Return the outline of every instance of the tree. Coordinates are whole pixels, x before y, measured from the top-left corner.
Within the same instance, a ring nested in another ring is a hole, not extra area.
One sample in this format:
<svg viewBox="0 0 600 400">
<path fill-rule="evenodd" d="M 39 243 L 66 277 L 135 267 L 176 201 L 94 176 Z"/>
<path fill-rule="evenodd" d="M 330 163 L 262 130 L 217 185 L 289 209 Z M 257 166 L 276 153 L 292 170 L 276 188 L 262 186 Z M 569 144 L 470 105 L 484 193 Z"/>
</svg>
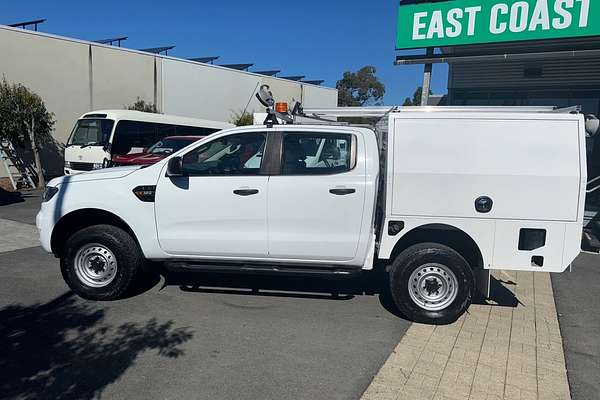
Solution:
<svg viewBox="0 0 600 400">
<path fill-rule="evenodd" d="M 252 114 L 246 111 L 241 111 L 239 112 L 234 112 L 230 121 L 233 124 L 237 126 L 244 126 L 253 125 L 254 121 L 254 118 Z"/>
<path fill-rule="evenodd" d="M 132 104 L 126 107 L 129 110 L 145 112 L 150 113 L 159 113 L 157 108 L 155 104 L 148 102 L 147 102 L 139 97 L 137 97 L 137 101 Z"/>
<path fill-rule="evenodd" d="M 357 106 L 380 105 L 383 103 L 383 97 L 385 93 L 385 85 L 375 76 L 376 68 L 372 66 L 365 66 L 357 72 L 345 72 L 342 79 L 337 82 L 336 87 L 339 92 L 338 105 L 343 107 L 346 106 Z"/>
<path fill-rule="evenodd" d="M 14 144 L 23 146 L 29 141 L 33 154 L 36 172 L 38 176 L 38 187 L 45 187 L 45 182 L 41 160 L 39 153 L 39 144 L 49 142 L 51 138 L 51 133 L 55 122 L 54 115 L 47 110 L 41 97 L 21 84 L 10 84 L 4 76 L 0 84 L 0 139 L 9 140 Z"/>
<path fill-rule="evenodd" d="M 413 95 L 412 99 L 407 97 L 404 102 L 402 106 L 421 106 L 421 101 L 423 89 L 422 86 L 418 86 Z M 428 94 L 432 95 L 433 93 L 430 89 Z"/>
</svg>

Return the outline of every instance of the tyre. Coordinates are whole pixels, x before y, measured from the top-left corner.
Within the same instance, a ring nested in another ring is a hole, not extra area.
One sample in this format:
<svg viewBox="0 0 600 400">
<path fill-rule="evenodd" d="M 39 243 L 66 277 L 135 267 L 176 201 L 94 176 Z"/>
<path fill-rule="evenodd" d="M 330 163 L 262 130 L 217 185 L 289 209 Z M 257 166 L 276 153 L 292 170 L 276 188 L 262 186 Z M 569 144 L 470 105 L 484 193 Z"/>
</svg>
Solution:
<svg viewBox="0 0 600 400">
<path fill-rule="evenodd" d="M 114 300 L 119 298 L 129 290 L 137 274 L 142 271 L 144 259 L 137 243 L 128 233 L 117 227 L 110 225 L 95 225 L 81 230 L 72 235 L 66 242 L 65 250 L 61 259 L 61 271 L 64 279 L 73 292 L 84 298 L 92 300 Z"/>
<path fill-rule="evenodd" d="M 394 261 L 389 272 L 389 281 L 392 298 L 395 304 L 404 316 L 416 322 L 439 325 L 452 323 L 458 319 L 468 308 L 475 290 L 474 276 L 471 268 L 466 260 L 457 252 L 449 247 L 434 243 L 425 243 L 412 246 L 403 251 Z"/>
</svg>

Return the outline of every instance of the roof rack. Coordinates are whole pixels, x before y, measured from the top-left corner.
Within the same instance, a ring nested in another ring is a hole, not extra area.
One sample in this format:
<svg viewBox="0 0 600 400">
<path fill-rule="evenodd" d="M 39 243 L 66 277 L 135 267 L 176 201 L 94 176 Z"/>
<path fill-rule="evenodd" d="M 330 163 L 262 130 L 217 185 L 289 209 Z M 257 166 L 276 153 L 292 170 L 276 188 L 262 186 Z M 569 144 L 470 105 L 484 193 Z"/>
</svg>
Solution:
<svg viewBox="0 0 600 400">
<path fill-rule="evenodd" d="M 256 96 L 260 103 L 266 107 L 267 116 L 264 123 L 268 128 L 280 123 L 295 124 L 303 124 L 310 120 L 315 120 L 324 123 L 336 125 L 341 123 L 335 118 L 375 118 L 382 120 L 387 114 L 404 112 L 415 113 L 430 113 L 441 112 L 450 113 L 454 112 L 473 113 L 521 113 L 525 114 L 542 113 L 581 113 L 583 107 L 577 106 L 562 108 L 550 106 L 391 106 L 351 107 L 319 108 L 304 108 L 300 102 L 296 102 L 290 111 L 288 103 L 277 103 L 268 85 L 262 85 Z M 597 125 L 595 131 L 600 131 Z"/>
<path fill-rule="evenodd" d="M 373 107 L 347 107 L 325 108 L 304 108 L 301 116 L 306 117 L 319 117 L 317 118 L 331 117 L 335 118 L 340 117 L 382 117 L 389 113 L 400 112 L 480 112 L 484 113 L 488 112 L 523 113 L 576 113 L 581 112 L 581 106 L 576 106 L 565 108 L 560 108 L 549 106 L 445 106 L 377 106 Z"/>
</svg>

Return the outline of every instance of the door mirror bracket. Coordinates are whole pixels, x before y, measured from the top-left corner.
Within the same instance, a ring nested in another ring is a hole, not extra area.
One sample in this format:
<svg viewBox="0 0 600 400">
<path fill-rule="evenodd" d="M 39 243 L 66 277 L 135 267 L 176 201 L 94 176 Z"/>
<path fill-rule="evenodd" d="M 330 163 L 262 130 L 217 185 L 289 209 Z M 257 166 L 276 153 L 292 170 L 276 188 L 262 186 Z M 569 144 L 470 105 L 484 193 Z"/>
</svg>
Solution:
<svg viewBox="0 0 600 400">
<path fill-rule="evenodd" d="M 183 169 L 183 162 L 182 157 L 174 157 L 170 159 L 169 160 L 167 165 L 166 176 L 169 177 L 180 177 L 184 176 Z"/>
</svg>

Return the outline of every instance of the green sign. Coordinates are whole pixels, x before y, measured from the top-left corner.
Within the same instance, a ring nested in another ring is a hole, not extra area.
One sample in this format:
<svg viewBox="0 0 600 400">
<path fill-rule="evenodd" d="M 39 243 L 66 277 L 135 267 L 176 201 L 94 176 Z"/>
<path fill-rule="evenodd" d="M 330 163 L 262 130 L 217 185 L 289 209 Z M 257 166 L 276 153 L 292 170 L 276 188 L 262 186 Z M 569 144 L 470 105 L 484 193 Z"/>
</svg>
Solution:
<svg viewBox="0 0 600 400">
<path fill-rule="evenodd" d="M 600 35 L 600 0 L 450 0 L 440 2 L 400 5 L 399 10 L 396 49 L 404 49 L 501 42 L 564 38 Z"/>
</svg>

